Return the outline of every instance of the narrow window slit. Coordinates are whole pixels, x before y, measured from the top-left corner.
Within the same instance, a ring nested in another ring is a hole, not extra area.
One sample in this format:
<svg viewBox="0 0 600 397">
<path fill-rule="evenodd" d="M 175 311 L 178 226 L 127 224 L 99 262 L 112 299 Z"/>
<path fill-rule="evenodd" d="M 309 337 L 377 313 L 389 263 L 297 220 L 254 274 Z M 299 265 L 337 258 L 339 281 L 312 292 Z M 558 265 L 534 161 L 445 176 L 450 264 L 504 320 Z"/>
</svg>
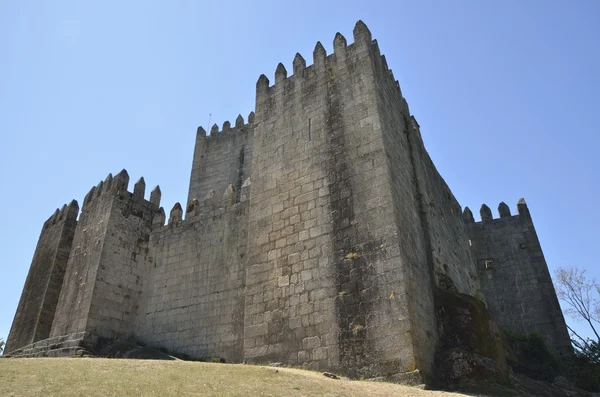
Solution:
<svg viewBox="0 0 600 397">
<path fill-rule="evenodd" d="M 308 127 L 308 141 L 310 142 L 312 141 L 311 128 L 311 118 L 309 118 Z"/>
</svg>

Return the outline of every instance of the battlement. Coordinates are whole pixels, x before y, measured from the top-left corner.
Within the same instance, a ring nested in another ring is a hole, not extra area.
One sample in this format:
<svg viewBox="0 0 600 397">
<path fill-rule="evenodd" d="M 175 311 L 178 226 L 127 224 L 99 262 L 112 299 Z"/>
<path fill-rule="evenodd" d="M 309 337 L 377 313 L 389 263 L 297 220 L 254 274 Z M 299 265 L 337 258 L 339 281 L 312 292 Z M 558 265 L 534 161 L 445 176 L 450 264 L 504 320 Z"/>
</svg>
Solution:
<svg viewBox="0 0 600 397">
<path fill-rule="evenodd" d="M 570 341 L 545 258 L 526 201 L 522 198 L 518 201 L 516 214 L 512 214 L 508 205 L 503 202 L 499 203 L 496 218 L 487 204 L 483 204 L 480 209 L 480 220 L 476 222 L 470 209 L 466 206 L 463 213 L 463 220 L 468 231 L 469 245 L 477 263 L 477 269 L 484 294 L 490 311 L 499 325 L 516 333 L 524 333 L 537 332 L 545 338 L 547 344 L 555 354 L 570 354 Z"/>
<path fill-rule="evenodd" d="M 473 214 L 469 207 L 465 207 L 463 213 L 463 221 L 467 224 L 481 224 L 495 221 L 507 218 L 519 218 L 531 221 L 531 216 L 527 205 L 524 198 L 521 198 L 517 204 L 517 214 L 513 216 L 508 205 L 501 201 L 498 206 L 498 212 L 499 218 L 494 218 L 491 209 L 486 204 L 482 204 L 480 211 L 480 221 L 475 221 Z"/>
<path fill-rule="evenodd" d="M 228 121 L 223 122 L 221 130 L 216 123 L 211 127 L 210 132 L 208 136 L 206 131 L 201 125 L 197 129 L 197 135 L 201 137 L 212 138 L 225 138 L 230 135 L 238 133 L 247 133 L 249 128 L 254 122 L 254 113 L 253 111 L 248 114 L 248 121 L 246 124 L 243 117 L 240 113 L 235 121 L 235 125 L 232 127 L 231 123 Z"/>
<path fill-rule="evenodd" d="M 146 183 L 142 176 L 134 185 L 133 191 L 129 193 L 128 189 L 130 178 L 127 170 L 123 169 L 113 177 L 112 173 L 109 173 L 105 180 L 101 181 L 90 189 L 84 198 L 82 211 L 86 211 L 91 204 L 108 197 L 112 197 L 116 196 L 125 197 L 141 203 L 152 206 L 156 209 L 160 206 L 161 192 L 158 185 L 153 189 L 148 200 L 145 200 Z"/>
<path fill-rule="evenodd" d="M 237 204 L 245 202 L 249 199 L 250 180 L 248 178 L 243 184 L 240 194 L 237 194 L 236 189 L 233 184 L 229 184 L 221 196 L 214 190 L 209 191 L 202 201 L 195 198 L 190 201 L 186 207 L 185 214 L 185 219 L 183 208 L 179 202 L 175 203 L 170 212 L 167 219 L 164 207 L 160 207 L 159 211 L 154 217 L 152 224 L 153 231 L 177 228 L 199 220 L 221 215 L 235 209 Z"/>
<path fill-rule="evenodd" d="M 241 190 L 241 186 L 244 180 L 249 177 L 249 168 L 252 156 L 252 148 L 255 113 L 250 111 L 246 122 L 241 114 L 236 118 L 234 126 L 228 121 L 224 122 L 220 130 L 217 124 L 213 125 L 208 136 L 203 127 L 198 127 L 196 136 L 194 154 L 187 201 L 189 203 L 195 199 L 202 200 L 212 190 L 223 191 L 232 183 L 238 195 Z"/>
<path fill-rule="evenodd" d="M 257 103 L 264 100 L 279 89 L 286 86 L 286 84 L 310 77 L 311 72 L 322 72 L 329 71 L 330 78 L 334 78 L 334 72 L 333 67 L 343 64 L 346 60 L 354 57 L 358 54 L 372 48 L 375 54 L 380 57 L 385 68 L 393 78 L 393 72 L 388 69 L 386 58 L 379 53 L 377 41 L 372 39 L 371 33 L 365 23 L 359 20 L 356 24 L 353 30 L 354 43 L 348 44 L 346 39 L 340 32 L 336 33 L 333 42 L 334 51 L 333 54 L 328 55 L 321 42 L 317 42 L 313 52 L 313 63 L 307 67 L 304 57 L 300 53 L 296 53 L 292 63 L 292 68 L 293 74 L 289 76 L 283 63 L 278 63 L 274 76 L 274 84 L 271 85 L 268 78 L 264 73 L 260 76 L 257 82 Z M 399 91 L 399 85 L 396 80 Z"/>
<path fill-rule="evenodd" d="M 42 230 L 45 230 L 54 225 L 58 223 L 63 222 L 69 220 L 76 220 L 79 212 L 79 206 L 77 200 L 72 200 L 68 205 L 64 204 L 60 210 L 57 208 L 53 214 L 44 222 Z"/>
</svg>

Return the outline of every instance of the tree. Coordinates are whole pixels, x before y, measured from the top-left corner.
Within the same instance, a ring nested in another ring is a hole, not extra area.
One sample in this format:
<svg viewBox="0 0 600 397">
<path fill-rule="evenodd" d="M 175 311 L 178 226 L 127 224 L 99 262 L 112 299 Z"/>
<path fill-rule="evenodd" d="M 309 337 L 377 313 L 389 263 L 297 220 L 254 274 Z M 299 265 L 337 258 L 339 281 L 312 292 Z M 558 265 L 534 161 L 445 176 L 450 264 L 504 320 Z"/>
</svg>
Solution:
<svg viewBox="0 0 600 397">
<path fill-rule="evenodd" d="M 3 338 L 0 338 L 0 355 L 2 355 L 4 350 L 5 344 L 5 342 Z"/>
<path fill-rule="evenodd" d="M 600 286 L 594 278 L 588 280 L 585 269 L 581 269 L 576 266 L 570 266 L 568 267 L 559 267 L 555 273 L 557 292 L 559 299 L 566 304 L 565 314 L 575 320 L 586 322 L 595 336 L 595 340 L 590 338 L 580 336 L 577 332 L 567 325 L 571 335 L 572 342 L 577 354 L 585 357 L 593 363 L 600 363 L 600 338 L 599 334 L 600 326 Z"/>
</svg>

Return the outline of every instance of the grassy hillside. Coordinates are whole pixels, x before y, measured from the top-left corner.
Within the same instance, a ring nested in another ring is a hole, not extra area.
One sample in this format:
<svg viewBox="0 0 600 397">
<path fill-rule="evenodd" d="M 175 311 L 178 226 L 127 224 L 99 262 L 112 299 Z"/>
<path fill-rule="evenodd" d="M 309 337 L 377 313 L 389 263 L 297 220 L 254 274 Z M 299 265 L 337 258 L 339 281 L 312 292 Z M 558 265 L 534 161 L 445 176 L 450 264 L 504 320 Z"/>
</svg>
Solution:
<svg viewBox="0 0 600 397">
<path fill-rule="evenodd" d="M 294 369 L 241 365 L 175 361 L 129 360 L 89 358 L 42 358 L 38 359 L 0 359 L 0 396 L 157 396 L 283 396 L 287 397 L 306 396 L 338 396 L 342 397 L 385 396 L 431 397 L 436 396 L 460 396 L 459 394 L 429 391 L 399 385 L 373 382 L 329 379 L 320 373 Z"/>
</svg>

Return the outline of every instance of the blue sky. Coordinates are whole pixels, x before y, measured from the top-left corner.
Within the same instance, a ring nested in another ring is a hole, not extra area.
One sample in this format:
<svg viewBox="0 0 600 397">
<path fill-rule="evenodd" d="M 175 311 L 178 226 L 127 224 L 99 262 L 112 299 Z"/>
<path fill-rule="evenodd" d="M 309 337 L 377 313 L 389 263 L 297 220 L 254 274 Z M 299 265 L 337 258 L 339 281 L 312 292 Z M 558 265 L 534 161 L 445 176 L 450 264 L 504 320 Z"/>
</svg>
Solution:
<svg viewBox="0 0 600 397">
<path fill-rule="evenodd" d="M 598 149 L 600 142 L 598 115 L 600 107 L 600 2 L 594 0 L 560 1 L 539 0 L 517 1 L 313 1 L 295 2 L 273 1 L 101 1 L 24 1 L 0 3 L 0 206 L 5 211 L 0 227 L 2 279 L 0 314 L 0 337 L 7 336 L 43 222 L 59 207 L 75 198 L 81 203 L 90 186 L 126 167 L 133 182 L 144 175 L 149 190 L 160 183 L 165 208 L 186 200 L 196 127 L 208 127 L 208 118 L 221 125 L 253 110 L 256 78 L 263 72 L 271 79 L 278 63 L 283 62 L 289 71 L 296 51 L 302 53 L 310 65 L 317 40 L 331 53 L 333 37 L 338 30 L 352 42 L 352 29 L 358 18 L 365 21 L 378 41 L 419 124 L 428 151 L 461 204 L 470 206 L 476 214 L 484 201 L 495 211 L 500 200 L 509 204 L 514 212 L 518 198 L 526 197 L 550 268 L 578 264 L 600 279 L 596 244 L 600 219 L 596 201 L 600 195 Z"/>
</svg>

